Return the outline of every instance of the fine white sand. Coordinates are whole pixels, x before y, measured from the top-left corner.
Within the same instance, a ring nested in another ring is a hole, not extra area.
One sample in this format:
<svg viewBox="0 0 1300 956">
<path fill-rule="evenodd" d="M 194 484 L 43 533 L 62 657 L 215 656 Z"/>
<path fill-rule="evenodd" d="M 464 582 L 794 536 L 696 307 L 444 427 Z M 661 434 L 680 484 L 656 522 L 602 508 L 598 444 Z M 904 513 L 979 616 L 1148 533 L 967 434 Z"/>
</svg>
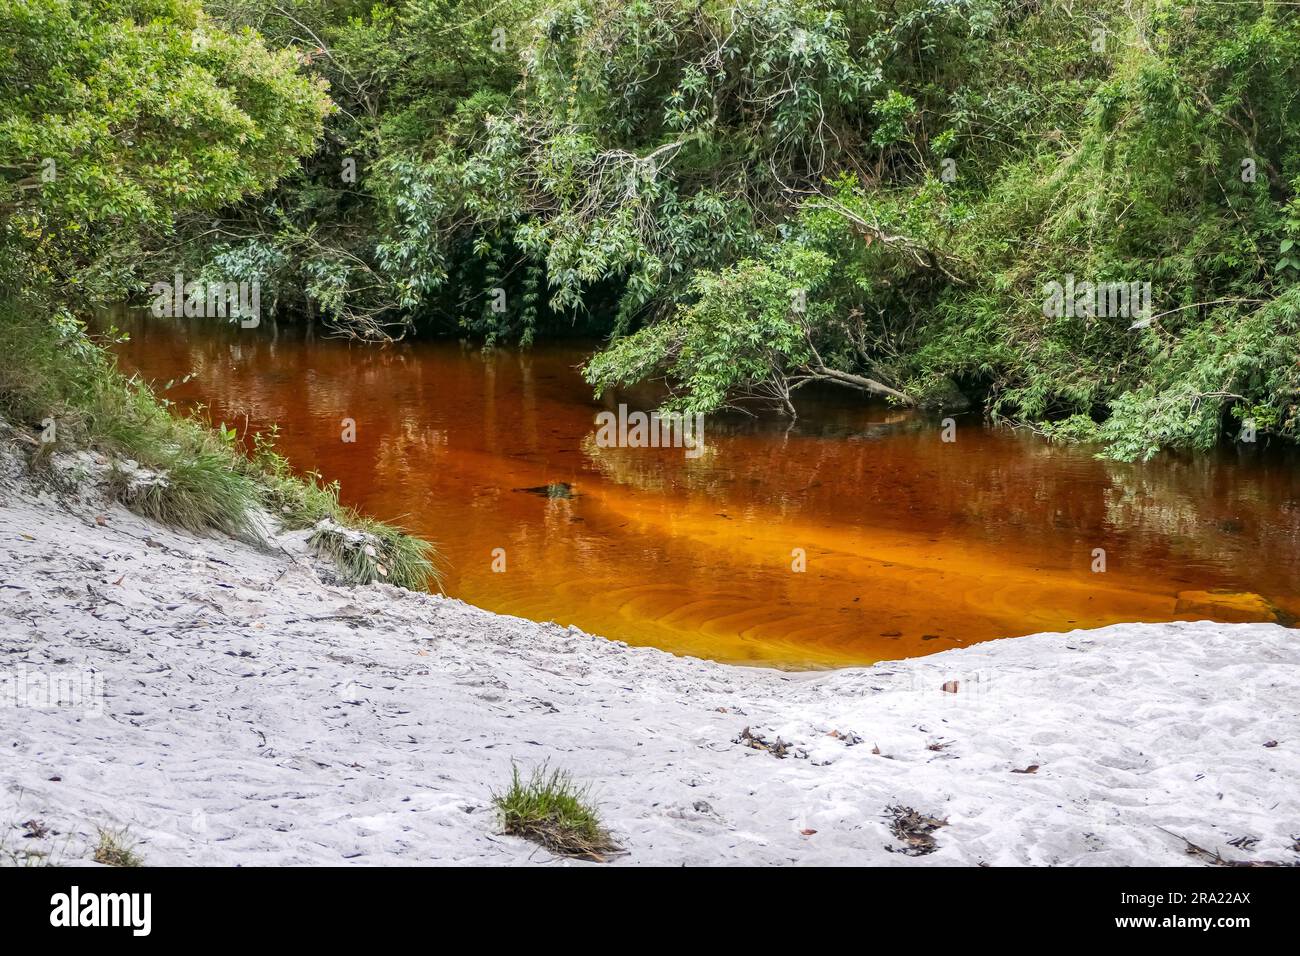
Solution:
<svg viewBox="0 0 1300 956">
<path fill-rule="evenodd" d="M 99 827 L 128 830 L 147 864 L 515 863 L 577 865 L 498 831 L 490 795 L 508 781 L 512 760 L 526 771 L 545 761 L 590 784 L 605 821 L 627 850 L 613 864 L 1203 864 L 1177 835 L 1233 860 L 1300 861 L 1300 634 L 1276 625 L 1135 624 L 1004 640 L 875 667 L 809 674 L 731 667 L 628 646 L 563 627 L 500 616 L 452 600 L 383 587 L 333 587 L 290 536 L 271 554 L 225 539 L 200 539 L 158 527 L 88 494 L 57 499 L 29 487 L 12 458 L 0 459 L 0 860 L 35 849 L 65 864 L 87 860 Z M 930 855 L 908 856 L 888 824 L 896 804 L 947 820 Z M 39 707 L 32 682 L 91 674 L 103 684 L 102 705 Z M 793 748 L 785 760 L 735 742 L 744 728 Z M 43 822 L 50 834 L 28 838 L 28 820 Z"/>
</svg>

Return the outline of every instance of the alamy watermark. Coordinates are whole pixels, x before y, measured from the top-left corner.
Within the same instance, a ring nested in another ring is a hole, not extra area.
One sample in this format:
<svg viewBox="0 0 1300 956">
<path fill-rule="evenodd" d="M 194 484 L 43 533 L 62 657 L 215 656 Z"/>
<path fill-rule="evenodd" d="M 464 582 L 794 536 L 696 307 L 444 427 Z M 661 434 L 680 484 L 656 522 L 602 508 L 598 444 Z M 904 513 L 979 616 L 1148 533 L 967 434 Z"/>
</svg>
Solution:
<svg viewBox="0 0 1300 956">
<path fill-rule="evenodd" d="M 1112 317 L 1142 319 L 1151 317 L 1151 282 L 1130 282 L 1110 281 L 1106 282 L 1076 281 L 1074 274 L 1066 274 L 1064 282 L 1052 281 L 1043 286 L 1044 299 L 1041 313 L 1047 318 Z"/>
<path fill-rule="evenodd" d="M 79 886 L 74 884 L 67 893 L 55 893 L 50 900 L 51 910 L 49 921 L 52 927 L 123 927 L 131 929 L 133 937 L 150 936 L 152 895 L 147 892 L 116 893 L 102 892 L 82 892 Z"/>
<path fill-rule="evenodd" d="M 619 404 L 616 411 L 602 411 L 596 415 L 597 430 L 596 445 L 602 448 L 618 447 L 641 448 L 646 447 L 685 448 L 685 458 L 696 459 L 704 453 L 704 415 L 699 413 L 693 414 L 629 411 L 625 404 Z"/>
<path fill-rule="evenodd" d="M 47 671 L 20 664 L 11 670 L 0 671 L 0 710 L 8 708 L 27 708 L 41 710 L 65 708 L 82 710 L 94 717 L 103 716 L 105 695 L 103 674 L 93 672 Z"/>
<path fill-rule="evenodd" d="M 196 317 L 211 318 L 238 318 L 242 328 L 256 328 L 260 322 L 260 281 L 218 282 L 186 281 L 179 271 L 172 282 L 158 281 L 151 286 L 152 302 L 150 308 L 153 315 L 160 318 Z"/>
</svg>

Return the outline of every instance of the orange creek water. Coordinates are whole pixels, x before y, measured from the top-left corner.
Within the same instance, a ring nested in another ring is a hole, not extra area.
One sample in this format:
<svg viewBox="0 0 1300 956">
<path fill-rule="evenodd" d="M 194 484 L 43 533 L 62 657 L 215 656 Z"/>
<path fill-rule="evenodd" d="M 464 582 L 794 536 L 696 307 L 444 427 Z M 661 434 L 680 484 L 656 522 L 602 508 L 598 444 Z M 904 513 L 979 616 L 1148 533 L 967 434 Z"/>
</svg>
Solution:
<svg viewBox="0 0 1300 956">
<path fill-rule="evenodd" d="M 595 414 L 609 407 L 652 408 L 653 396 L 639 391 L 595 401 L 576 369 L 591 348 L 567 344 L 483 353 L 448 342 L 416 342 L 378 350 L 311 336 L 299 325 L 246 330 L 207 321 L 117 317 L 132 339 L 116 348 L 124 370 L 137 372 L 180 406 L 206 405 L 210 418 L 256 431 L 279 424 L 279 448 L 295 466 L 340 481 L 343 501 L 436 541 L 441 552 L 446 593 L 494 611 L 569 624 L 612 638 L 720 661 L 796 667 L 838 666 L 926 654 L 993 638 L 1130 621 L 1287 619 L 1300 613 L 1300 474 L 1295 458 L 1251 448 L 1188 460 L 1168 458 L 1140 466 L 1100 461 L 1087 449 L 1061 447 L 961 416 L 953 442 L 944 442 L 938 423 L 838 392 L 806 395 L 795 427 L 775 418 L 709 417 L 705 427 L 706 452 L 693 460 L 680 448 L 605 448 L 597 446 Z M 570 497 L 553 497 L 525 490 L 567 483 Z M 344 418 L 355 421 L 355 442 L 343 441 Z"/>
</svg>

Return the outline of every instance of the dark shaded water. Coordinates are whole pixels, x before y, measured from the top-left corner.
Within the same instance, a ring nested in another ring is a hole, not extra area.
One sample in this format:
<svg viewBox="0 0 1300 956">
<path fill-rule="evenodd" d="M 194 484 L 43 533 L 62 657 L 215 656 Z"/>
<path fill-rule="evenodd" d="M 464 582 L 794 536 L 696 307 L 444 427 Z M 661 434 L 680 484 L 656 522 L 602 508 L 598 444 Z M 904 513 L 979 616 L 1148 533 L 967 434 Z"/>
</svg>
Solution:
<svg viewBox="0 0 1300 956">
<path fill-rule="evenodd" d="M 650 408 L 654 398 L 645 392 L 595 401 L 575 369 L 590 349 L 565 344 L 483 354 L 452 343 L 408 343 L 380 350 L 306 336 L 301 326 L 245 330 L 205 320 L 170 320 L 136 316 L 116 319 L 132 336 L 118 351 L 124 368 L 161 384 L 194 372 L 194 379 L 162 393 L 183 406 L 203 403 L 213 419 L 256 430 L 280 425 L 280 448 L 296 466 L 341 481 L 343 501 L 437 541 L 444 556 L 447 593 L 495 611 L 569 624 L 607 636 L 719 660 L 805 666 L 846 664 L 917 655 L 997 637 L 1134 620 L 1255 619 L 1249 599 L 1199 598 L 1185 591 L 1255 592 L 1286 612 L 1300 615 L 1300 475 L 1293 456 L 1246 451 L 1142 465 L 1103 463 L 1089 454 L 960 418 L 955 443 L 942 443 L 938 425 L 839 392 L 805 396 L 800 422 L 708 419 L 706 453 L 692 461 L 680 448 L 601 448 L 595 443 L 595 414 L 621 401 Z M 547 497 L 520 490 L 568 482 L 572 497 Z M 343 442 L 344 419 L 355 420 L 355 442 Z M 1095 548 L 1105 551 L 1105 573 L 1093 572 Z"/>
</svg>

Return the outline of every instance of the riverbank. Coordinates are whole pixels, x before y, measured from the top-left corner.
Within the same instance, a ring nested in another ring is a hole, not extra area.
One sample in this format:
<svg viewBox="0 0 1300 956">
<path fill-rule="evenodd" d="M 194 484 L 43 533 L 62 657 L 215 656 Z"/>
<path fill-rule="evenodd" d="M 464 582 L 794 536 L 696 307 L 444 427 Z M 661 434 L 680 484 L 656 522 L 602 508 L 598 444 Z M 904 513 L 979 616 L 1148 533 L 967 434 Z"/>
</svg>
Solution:
<svg viewBox="0 0 1300 956">
<path fill-rule="evenodd" d="M 342 587 L 306 552 L 304 532 L 278 537 L 270 549 L 163 528 L 102 499 L 92 485 L 35 488 L 12 453 L 0 457 L 0 655 L 5 673 L 30 693 L 0 719 L 0 858 L 74 864 L 88 860 L 101 828 L 124 834 L 146 864 L 557 863 L 546 850 L 498 832 L 490 795 L 508 784 L 512 761 L 526 770 L 545 761 L 590 785 L 604 821 L 627 850 L 616 864 L 819 863 L 905 865 L 1195 865 L 1185 840 L 1231 860 L 1297 862 L 1300 831 L 1300 693 L 1293 679 L 1300 657 L 1297 632 L 1273 625 L 1190 623 L 1130 625 L 1004 640 L 866 668 L 801 674 L 726 666 L 604 640 L 573 629 L 492 614 L 454 600 L 382 586 Z M 79 707 L 34 707 L 30 689 L 52 677 L 77 680 L 92 695 Z M 904 808 L 947 824 L 932 829 Z M 785 757 L 761 745 L 786 743 Z"/>
<path fill-rule="evenodd" d="M 709 416 L 706 455 L 692 460 L 679 449 L 600 447 L 595 419 L 603 408 L 654 408 L 661 398 L 642 392 L 611 394 L 598 403 L 577 371 L 589 349 L 541 343 L 529 349 L 467 350 L 452 342 L 415 341 L 379 351 L 272 327 L 247 330 L 206 320 L 170 321 L 124 311 L 112 320 L 130 339 L 113 350 L 119 364 L 183 410 L 200 406 L 212 422 L 238 423 L 246 442 L 273 431 L 283 459 L 339 482 L 344 502 L 437 544 L 448 592 L 495 613 L 576 624 L 587 632 L 724 663 L 765 664 L 790 669 L 855 666 L 943 651 L 991 639 L 1135 622 L 1210 619 L 1241 623 L 1299 620 L 1300 456 L 1245 452 L 1131 465 L 1099 460 L 1095 448 L 1071 448 L 962 416 L 956 442 L 944 442 L 940 423 L 835 391 L 800 390 L 797 428 L 766 416 Z M 356 423 L 355 442 L 339 440 L 347 421 Z"/>
</svg>

